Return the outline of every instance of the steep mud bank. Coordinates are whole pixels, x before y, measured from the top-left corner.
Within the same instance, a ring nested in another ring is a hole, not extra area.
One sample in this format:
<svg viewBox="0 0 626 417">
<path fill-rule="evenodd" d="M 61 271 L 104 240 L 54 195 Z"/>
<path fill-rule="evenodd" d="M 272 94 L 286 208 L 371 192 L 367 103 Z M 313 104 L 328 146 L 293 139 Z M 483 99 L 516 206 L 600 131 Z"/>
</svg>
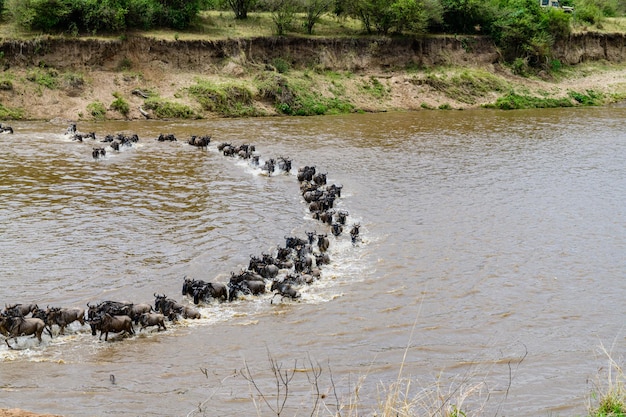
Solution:
<svg viewBox="0 0 626 417">
<path fill-rule="evenodd" d="M 285 59 L 297 68 L 321 67 L 330 70 L 344 70 L 403 69 L 413 66 L 484 64 L 495 63 L 499 57 L 498 50 L 489 38 L 473 36 L 436 36 L 413 39 L 399 38 L 319 39 L 288 37 L 212 40 L 170 41 L 141 37 L 130 37 L 123 40 L 108 40 L 52 38 L 41 38 L 29 41 L 7 40 L 0 44 L 5 64 L 23 66 L 49 65 L 59 69 L 78 69 L 86 67 L 94 69 L 115 70 L 122 60 L 129 59 L 140 66 L 157 64 L 181 70 L 206 71 L 231 59 L 257 64 L 266 64 L 277 58 Z M 573 35 L 557 43 L 555 50 L 556 58 L 567 64 L 576 64 L 588 61 L 606 60 L 612 62 L 622 62 L 626 60 L 626 34 L 610 34 L 586 33 Z"/>
</svg>

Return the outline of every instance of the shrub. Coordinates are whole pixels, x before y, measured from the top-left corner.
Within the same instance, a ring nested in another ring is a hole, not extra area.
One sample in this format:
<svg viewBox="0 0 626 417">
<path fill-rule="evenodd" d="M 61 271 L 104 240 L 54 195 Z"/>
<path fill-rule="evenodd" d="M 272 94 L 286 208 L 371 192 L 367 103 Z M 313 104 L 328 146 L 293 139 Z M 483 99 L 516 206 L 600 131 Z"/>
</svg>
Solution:
<svg viewBox="0 0 626 417">
<path fill-rule="evenodd" d="M 567 94 L 577 102 L 583 105 L 588 106 L 595 106 L 600 105 L 604 103 L 604 94 L 591 90 L 587 90 L 585 94 L 571 91 Z"/>
<path fill-rule="evenodd" d="M 53 90 L 58 88 L 59 84 L 58 73 L 55 69 L 44 69 L 38 68 L 31 71 L 27 74 L 26 79 L 39 85 Z"/>
<path fill-rule="evenodd" d="M 542 108 L 572 107 L 573 103 L 570 99 L 566 98 L 552 99 L 554 98 L 543 98 L 521 95 L 511 92 L 505 96 L 498 99 L 494 104 L 486 105 L 483 107 L 494 108 L 505 110 L 521 109 Z"/>
<path fill-rule="evenodd" d="M 116 92 L 112 94 L 115 98 L 115 100 L 111 103 L 110 108 L 116 111 L 117 111 L 123 115 L 123 116 L 128 117 L 128 115 L 130 111 L 130 107 L 128 102 L 123 98 L 119 92 Z"/>
<path fill-rule="evenodd" d="M 15 120 L 20 119 L 22 118 L 24 114 L 24 110 L 22 109 L 15 109 L 7 107 L 6 107 L 0 103 L 0 119 L 10 120 L 9 119 Z"/>
<path fill-rule="evenodd" d="M 18 25 L 29 29 L 40 30 L 47 32 L 60 27 L 64 26 L 72 12 L 72 8 L 68 2 L 59 0 L 8 0 L 7 8 L 12 18 Z"/>
<path fill-rule="evenodd" d="M 188 106 L 170 101 L 167 101 L 157 97 L 151 97 L 145 100 L 145 107 L 153 111 L 155 115 L 159 118 L 184 119 L 192 119 L 199 118 L 195 111 Z"/>
<path fill-rule="evenodd" d="M 575 12 L 574 13 L 574 17 L 577 21 L 593 25 L 593 24 L 597 24 L 603 19 L 603 15 L 602 11 L 598 5 L 592 0 L 579 0 L 576 4 Z"/>
<path fill-rule="evenodd" d="M 13 19 L 18 25 L 33 30 L 42 30 L 46 32 L 61 31 L 76 34 L 80 31 L 86 31 L 90 33 L 103 32 L 117 33 L 130 28 L 149 29 L 161 26 L 177 29 L 186 29 L 197 15 L 204 0 L 8 0 L 7 8 Z"/>
<path fill-rule="evenodd" d="M 335 97 L 333 98 L 324 97 L 315 90 L 313 80 L 290 80 L 282 76 L 274 76 L 269 78 L 261 80 L 258 90 L 259 98 L 271 101 L 279 113 L 302 116 L 332 114 L 348 113 L 354 110 L 354 106 L 350 103 Z"/>
<path fill-rule="evenodd" d="M 103 120 L 106 116 L 106 108 L 104 104 L 99 101 L 95 101 L 87 105 L 87 110 L 91 116 L 95 119 L 99 120 Z"/>
<path fill-rule="evenodd" d="M 197 100 L 204 110 L 217 113 L 226 117 L 249 116 L 257 115 L 257 112 L 253 105 L 253 97 L 252 93 L 245 85 L 229 84 L 218 85 L 207 81 L 200 81 L 196 84 L 188 88 L 189 94 Z"/>
<path fill-rule="evenodd" d="M 279 73 L 283 74 L 289 71 L 290 66 L 288 62 L 282 58 L 276 58 L 272 60 L 272 65 L 276 70 Z"/>
</svg>

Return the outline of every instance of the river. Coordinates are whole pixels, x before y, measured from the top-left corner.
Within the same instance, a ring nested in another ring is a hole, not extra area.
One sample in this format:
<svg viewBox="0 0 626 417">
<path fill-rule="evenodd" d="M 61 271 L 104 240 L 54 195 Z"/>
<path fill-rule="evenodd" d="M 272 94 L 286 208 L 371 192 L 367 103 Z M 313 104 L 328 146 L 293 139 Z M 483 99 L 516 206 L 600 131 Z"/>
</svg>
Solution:
<svg viewBox="0 0 626 417">
<path fill-rule="evenodd" d="M 394 383 L 401 387 L 401 402 L 416 415 L 442 407 L 457 407 L 469 416 L 582 416 L 592 392 L 606 385 L 610 357 L 620 363 L 626 353 L 624 321 L 626 288 L 626 107 L 517 111 L 429 111 L 302 118 L 271 118 L 182 121 L 80 122 L 77 129 L 103 137 L 107 134 L 137 133 L 139 142 L 94 161 L 91 138 L 78 143 L 64 135 L 67 123 L 13 122 L 14 135 L 0 135 L 0 304 L 36 303 L 40 306 L 74 307 L 109 300 L 153 303 L 155 292 L 194 305 L 181 292 L 183 277 L 223 282 L 248 265 L 250 257 L 272 252 L 290 236 L 306 237 L 306 230 L 329 234 L 331 260 L 316 283 L 302 286 L 300 300 L 246 296 L 232 302 L 200 304 L 202 319 L 170 323 L 163 333 L 151 327 L 128 338 L 110 336 L 108 343 L 90 335 L 89 327 L 73 323 L 64 336 L 44 334 L 42 343 L 25 336 L 12 343 L 17 349 L 0 346 L 0 408 L 16 407 L 68 416 L 212 416 L 273 415 L 372 415 Z M 348 212 L 347 228 L 358 222 L 360 237 L 354 245 L 346 232 L 335 238 L 327 226 L 313 219 L 300 193 L 296 168 L 307 165 L 327 174 L 328 182 L 344 186 L 334 209 Z M 216 148 L 222 142 L 254 144 L 261 161 L 282 156 L 293 159 L 292 172 L 267 175 L 244 159 L 225 157 Z M 213 136 L 207 151 L 189 145 L 185 142 L 192 134 Z M 176 135 L 177 142 L 156 142 L 159 133 Z"/>
</svg>

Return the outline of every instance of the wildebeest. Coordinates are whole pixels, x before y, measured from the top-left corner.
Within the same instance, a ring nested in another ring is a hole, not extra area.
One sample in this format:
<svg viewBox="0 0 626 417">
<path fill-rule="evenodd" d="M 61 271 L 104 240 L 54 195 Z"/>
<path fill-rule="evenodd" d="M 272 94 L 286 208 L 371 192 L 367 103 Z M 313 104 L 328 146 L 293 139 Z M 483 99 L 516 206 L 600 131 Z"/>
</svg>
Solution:
<svg viewBox="0 0 626 417">
<path fill-rule="evenodd" d="M 271 159 L 266 160 L 263 167 L 261 169 L 262 171 L 266 171 L 268 174 L 268 176 L 271 176 L 275 169 L 276 162 L 275 161 L 273 158 L 269 158 Z"/>
<path fill-rule="evenodd" d="M 90 325 L 92 331 L 92 335 L 95 336 L 96 334 L 96 327 L 94 319 L 95 319 L 105 313 L 116 316 L 119 315 L 129 315 L 130 313 L 132 304 L 123 302 L 111 301 L 104 301 L 96 305 L 91 304 L 87 302 L 87 321 Z"/>
<path fill-rule="evenodd" d="M 282 157 L 277 158 L 277 163 L 279 170 L 286 172 L 290 172 L 292 168 L 292 163 L 290 159 L 280 156 Z"/>
<path fill-rule="evenodd" d="M 279 268 L 274 264 L 275 260 L 273 259 L 269 259 L 265 256 L 261 259 L 257 257 L 251 256 L 251 258 L 248 269 L 255 272 L 265 279 L 271 279 L 277 276 L 279 272 Z"/>
<path fill-rule="evenodd" d="M 140 331 L 147 327 L 154 326 L 158 327 L 157 331 L 161 331 L 161 327 L 163 330 L 167 330 L 164 323 L 165 317 L 162 313 L 143 313 L 139 318 L 139 322 L 141 325 Z"/>
<path fill-rule="evenodd" d="M 228 286 L 229 288 L 229 301 L 233 301 L 237 297 L 239 293 L 253 295 L 257 295 L 262 294 L 266 292 L 266 286 L 264 282 L 260 281 L 252 281 L 245 280 L 238 282 L 229 282 Z"/>
<path fill-rule="evenodd" d="M 341 191 L 343 187 L 342 185 L 330 184 L 332 185 L 327 185 L 326 189 L 329 194 L 334 195 L 337 197 L 341 197 Z"/>
<path fill-rule="evenodd" d="M 199 304 L 200 301 L 207 301 L 211 298 L 221 301 L 227 301 L 228 297 L 228 293 L 226 285 L 221 283 L 216 283 L 206 282 L 202 280 L 197 280 L 184 278 L 182 293 L 184 295 L 192 296 L 195 304 Z"/>
<path fill-rule="evenodd" d="M 154 306 L 155 311 L 161 313 L 171 321 L 175 321 L 178 315 L 183 312 L 183 305 L 174 300 L 169 298 L 164 294 L 155 294 L 155 308 Z"/>
<path fill-rule="evenodd" d="M 85 133 L 81 133 L 75 132 L 72 138 L 72 140 L 83 142 L 83 139 L 85 139 L 89 138 L 95 140 L 96 138 L 95 132 Z"/>
<path fill-rule="evenodd" d="M 345 225 L 347 220 L 348 212 L 344 210 L 338 210 L 336 213 L 336 222 L 342 225 Z"/>
<path fill-rule="evenodd" d="M 331 226 L 331 230 L 334 236 L 338 237 L 343 231 L 343 227 L 341 224 L 334 222 Z"/>
<path fill-rule="evenodd" d="M 18 304 L 5 305 L 4 313 L 8 313 L 9 315 L 18 316 L 26 316 L 34 311 L 39 308 L 37 304 L 28 304 L 16 303 Z"/>
<path fill-rule="evenodd" d="M 285 298 L 296 299 L 301 297 L 301 295 L 296 289 L 292 287 L 292 285 L 286 282 L 278 280 L 272 281 L 271 291 L 275 291 L 275 293 L 271 300 L 271 304 L 273 304 L 274 297 L 277 295 L 281 295 L 281 301 Z"/>
<path fill-rule="evenodd" d="M 325 252 L 328 250 L 330 243 L 329 238 L 328 240 L 327 234 L 318 234 L 318 247 L 320 251 L 321 252 Z"/>
<path fill-rule="evenodd" d="M 161 142 L 170 141 L 177 141 L 177 139 L 174 134 L 169 134 L 165 135 L 162 133 L 157 137 L 157 141 Z"/>
<path fill-rule="evenodd" d="M 103 157 L 106 155 L 106 151 L 104 147 L 94 147 L 92 153 L 92 155 L 94 159 L 98 159 Z"/>
<path fill-rule="evenodd" d="M 9 343 L 9 341 L 12 337 L 16 342 L 18 337 L 32 335 L 37 338 L 41 343 L 42 339 L 42 334 L 45 327 L 44 321 L 38 318 L 31 318 L 33 317 L 26 318 L 19 316 L 0 316 L 0 332 L 6 336 L 6 343 L 9 348 L 14 349 Z"/>
<path fill-rule="evenodd" d="M 192 135 L 188 142 L 190 145 L 198 147 L 204 149 L 206 149 L 210 143 L 211 137 L 210 135 L 201 136 L 199 137 L 195 135 Z"/>
<path fill-rule="evenodd" d="M 303 246 L 307 244 L 307 240 L 302 239 L 302 238 L 290 236 L 285 236 L 285 242 L 286 242 L 285 246 L 286 248 L 295 249 L 299 246 Z"/>
<path fill-rule="evenodd" d="M 13 134 L 14 132 L 12 127 L 10 126 L 0 124 L 0 133 L 5 134 Z"/>
<path fill-rule="evenodd" d="M 313 175 L 312 180 L 313 182 L 319 186 L 324 185 L 326 185 L 327 181 L 327 173 L 317 173 Z"/>
<path fill-rule="evenodd" d="M 358 223 L 353 225 L 351 231 L 350 229 L 351 240 L 353 244 L 357 242 L 356 241 L 359 235 L 359 233 L 360 223 L 359 225 Z"/>
<path fill-rule="evenodd" d="M 108 333 L 121 333 L 125 335 L 131 335 L 135 333 L 133 328 L 132 319 L 126 315 L 117 315 L 115 316 L 108 313 L 100 313 L 94 319 L 89 319 L 90 323 L 95 326 L 96 330 L 100 330 L 100 334 L 99 339 L 101 340 L 102 335 L 105 334 L 105 341 L 108 341 Z"/>
<path fill-rule="evenodd" d="M 47 315 L 48 320 L 47 322 L 51 327 L 54 323 L 60 327 L 59 334 L 63 334 L 66 327 L 73 322 L 78 321 L 81 325 L 85 325 L 85 309 L 76 307 L 74 308 L 50 308 Z"/>
<path fill-rule="evenodd" d="M 314 176 L 316 172 L 316 168 L 313 166 L 306 166 L 298 169 L 297 179 L 301 182 L 306 181 L 312 181 L 313 177 Z"/>
<path fill-rule="evenodd" d="M 183 305 L 181 310 L 180 313 L 185 319 L 199 319 L 202 317 L 201 316 L 200 312 L 196 309 L 192 307 L 187 305 Z"/>
<path fill-rule="evenodd" d="M 144 314 L 153 312 L 152 304 L 144 303 L 137 304 L 131 304 L 130 309 L 128 314 L 134 322 L 136 324 L 138 324 L 140 316 Z"/>
</svg>

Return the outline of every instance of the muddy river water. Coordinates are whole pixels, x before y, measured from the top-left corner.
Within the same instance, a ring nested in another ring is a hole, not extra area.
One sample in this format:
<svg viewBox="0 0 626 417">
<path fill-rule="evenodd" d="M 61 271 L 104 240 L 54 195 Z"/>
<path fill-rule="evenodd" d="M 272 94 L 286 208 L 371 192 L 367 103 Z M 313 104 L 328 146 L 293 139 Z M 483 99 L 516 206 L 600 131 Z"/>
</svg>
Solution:
<svg viewBox="0 0 626 417">
<path fill-rule="evenodd" d="M 320 280 L 301 288 L 302 299 L 295 301 L 246 296 L 230 303 L 200 304 L 202 319 L 169 324 L 167 332 L 143 331 L 130 338 L 101 340 L 75 322 L 63 336 L 19 339 L 12 350 L 0 345 L 0 408 L 16 407 L 71 416 L 213 416 L 276 415 L 285 402 L 282 415 L 372 415 L 390 385 L 399 382 L 413 411 L 457 406 L 469 415 L 530 416 L 583 415 L 594 388 L 607 382 L 608 356 L 620 361 L 626 353 L 626 107 L 503 112 L 495 111 L 432 111 L 303 118 L 78 123 L 79 131 L 95 131 L 99 140 L 107 134 L 137 133 L 140 142 L 94 161 L 91 138 L 80 143 L 65 136 L 66 123 L 14 122 L 14 135 L 0 135 L 0 304 L 37 302 L 39 306 L 73 307 L 110 300 L 153 303 L 155 292 L 192 305 L 181 293 L 183 277 L 223 282 L 249 264 L 250 257 L 272 252 L 290 236 L 306 237 L 305 231 L 329 232 L 331 264 L 323 266 Z M 326 173 L 329 182 L 344 186 L 335 208 L 349 212 L 347 224 L 360 223 L 360 239 L 354 246 L 346 232 L 335 238 L 327 226 L 312 218 L 300 194 L 295 171 L 306 164 Z M 293 172 L 268 176 L 242 159 L 224 157 L 216 148 L 222 142 L 254 144 L 261 161 L 282 156 L 293 159 Z M 208 150 L 194 148 L 185 142 L 192 135 L 213 135 Z M 174 133 L 178 142 L 156 142 L 158 134 Z M 287 396 L 279 377 L 290 374 Z"/>
</svg>

